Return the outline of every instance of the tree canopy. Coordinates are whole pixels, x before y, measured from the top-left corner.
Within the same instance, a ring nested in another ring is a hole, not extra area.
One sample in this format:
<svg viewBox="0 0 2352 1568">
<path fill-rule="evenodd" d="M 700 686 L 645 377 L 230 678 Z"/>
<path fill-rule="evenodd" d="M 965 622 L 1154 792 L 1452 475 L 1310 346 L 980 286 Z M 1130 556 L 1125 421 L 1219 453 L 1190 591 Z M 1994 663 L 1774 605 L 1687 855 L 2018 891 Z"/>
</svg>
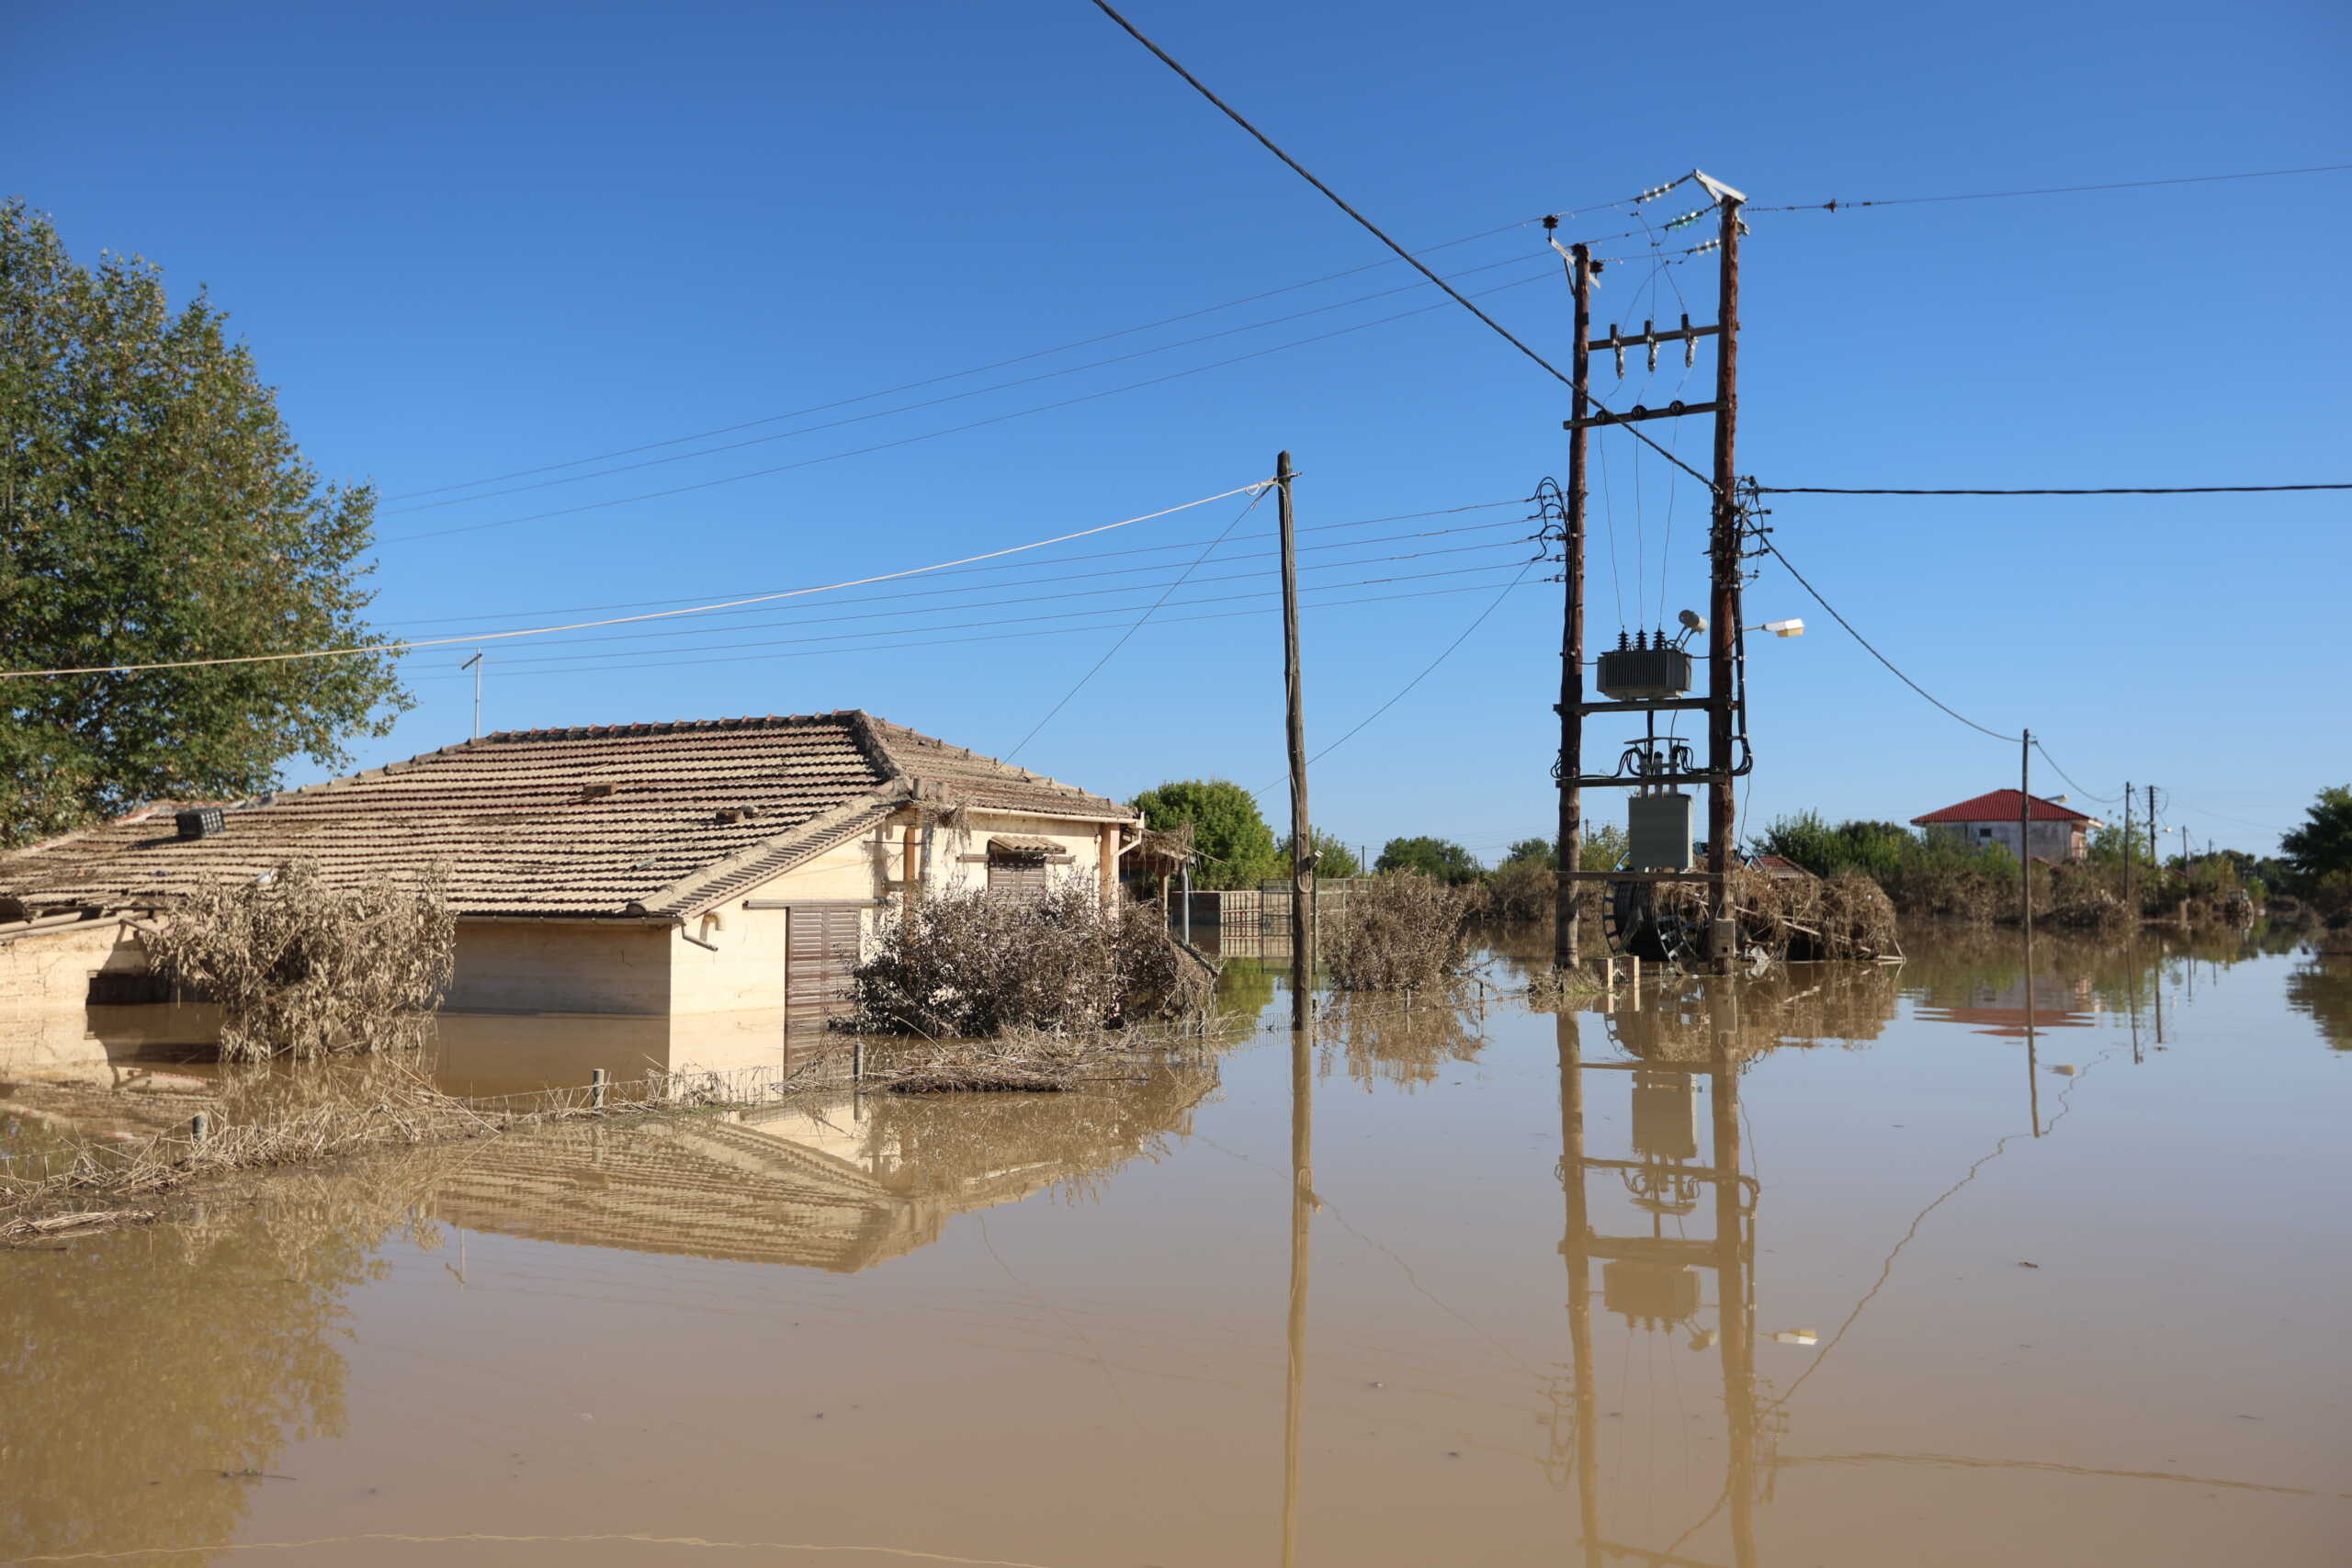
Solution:
<svg viewBox="0 0 2352 1568">
<path fill-rule="evenodd" d="M 1336 836 L 1319 829 L 1310 829 L 1308 839 L 1311 851 L 1318 857 L 1315 870 L 1316 876 L 1322 879 L 1351 878 L 1363 874 L 1362 862 L 1353 849 Z M 1292 836 L 1284 834 L 1277 848 L 1278 877 L 1287 874 L 1292 852 Z"/>
<path fill-rule="evenodd" d="M 2314 886 L 2333 874 L 2352 875 L 2352 784 L 2324 788 L 2306 812 L 2306 821 L 2283 836 L 2280 841 L 2281 853 L 2307 885 Z"/>
<path fill-rule="evenodd" d="M 325 485 L 295 446 L 245 345 L 226 337 L 225 316 L 200 293 L 174 313 L 158 270 L 139 258 L 107 254 L 92 269 L 77 265 L 45 216 L 12 199 L 0 211 L 0 641 L 6 669 L 23 671 L 137 665 L 367 645 L 376 640 L 361 620 L 374 492 Z M 341 766 L 349 737 L 382 734 L 408 703 L 386 652 L 351 656 L 0 681 L 0 845 L 29 840 L 154 798 L 234 798 L 267 789 L 291 756 Z"/>
<path fill-rule="evenodd" d="M 1416 872 L 1453 886 L 1476 880 L 1485 870 L 1473 854 L 1456 842 L 1430 836 L 1393 839 L 1385 844 L 1374 865 L 1377 872 Z"/>
<path fill-rule="evenodd" d="M 1277 851 L 1273 833 L 1263 818 L 1255 798 L 1240 786 L 1225 779 L 1170 781 L 1136 795 L 1130 804 L 1154 830 L 1170 830 L 1188 821 L 1193 824 L 1199 862 L 1193 872 L 1194 886 L 1209 890 L 1247 889 L 1286 874 L 1287 862 Z"/>
</svg>

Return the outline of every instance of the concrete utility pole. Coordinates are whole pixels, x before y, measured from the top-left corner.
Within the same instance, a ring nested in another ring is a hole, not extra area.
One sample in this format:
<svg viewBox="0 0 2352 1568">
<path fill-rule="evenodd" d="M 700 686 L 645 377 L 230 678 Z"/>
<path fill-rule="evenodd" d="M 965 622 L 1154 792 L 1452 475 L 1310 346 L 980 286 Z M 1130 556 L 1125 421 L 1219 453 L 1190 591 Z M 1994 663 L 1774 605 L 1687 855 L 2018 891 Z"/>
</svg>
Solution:
<svg viewBox="0 0 2352 1568">
<path fill-rule="evenodd" d="M 2147 819 L 2152 874 L 2161 878 L 2161 864 L 2157 824 L 2156 803 L 2156 786 L 2150 784 L 2147 788 Z"/>
<path fill-rule="evenodd" d="M 1571 249 L 1574 330 L 1572 351 L 1572 409 L 1566 494 L 1564 499 L 1564 614 L 1559 715 L 1561 732 L 1559 803 L 1556 850 L 1559 872 L 1566 874 L 1579 870 L 1581 841 L 1581 738 L 1584 694 L 1584 621 L 1586 470 L 1589 429 L 1580 423 L 1589 414 L 1588 378 L 1589 360 L 1591 265 L 1589 246 L 1578 243 Z M 1556 883 L 1555 919 L 1555 965 L 1562 970 L 1575 967 L 1580 961 L 1577 924 L 1577 881 L 1562 874 Z"/>
<path fill-rule="evenodd" d="M 1289 452 L 1278 454 L 1276 472 L 1279 520 L 1286 698 L 1286 724 L 1290 774 L 1292 852 L 1291 861 L 1293 1027 L 1303 1031 L 1310 1025 L 1317 935 L 1314 883 L 1314 854 L 1309 823 L 1293 499 L 1294 472 Z"/>
</svg>

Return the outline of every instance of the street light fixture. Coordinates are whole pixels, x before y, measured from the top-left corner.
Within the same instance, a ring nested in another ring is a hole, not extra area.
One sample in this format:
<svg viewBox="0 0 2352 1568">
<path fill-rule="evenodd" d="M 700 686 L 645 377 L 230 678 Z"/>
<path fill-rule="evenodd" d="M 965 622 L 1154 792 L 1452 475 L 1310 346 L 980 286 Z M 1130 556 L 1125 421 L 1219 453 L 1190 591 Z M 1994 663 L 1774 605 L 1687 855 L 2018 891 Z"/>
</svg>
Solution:
<svg viewBox="0 0 2352 1568">
<path fill-rule="evenodd" d="M 1742 627 L 1743 631 L 1764 631 L 1783 638 L 1802 637 L 1804 633 L 1806 624 L 1800 617 L 1762 623 L 1759 626 Z"/>
</svg>

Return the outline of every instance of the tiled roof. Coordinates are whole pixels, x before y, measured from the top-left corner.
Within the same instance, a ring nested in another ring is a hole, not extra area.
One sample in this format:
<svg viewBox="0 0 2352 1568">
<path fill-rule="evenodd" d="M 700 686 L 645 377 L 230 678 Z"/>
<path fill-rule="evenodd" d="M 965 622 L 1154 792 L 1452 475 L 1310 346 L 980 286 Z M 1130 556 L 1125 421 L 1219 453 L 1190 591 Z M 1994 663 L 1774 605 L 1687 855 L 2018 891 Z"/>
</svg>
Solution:
<svg viewBox="0 0 2352 1568">
<path fill-rule="evenodd" d="M 1913 826 L 1938 823 L 1976 823 L 2014 822 L 2018 819 L 2021 792 L 2014 788 L 1997 790 L 1912 819 Z M 2031 820 L 2042 821 L 2094 822 L 2098 819 L 2041 797 L 2031 798 Z"/>
<path fill-rule="evenodd" d="M 290 858 L 311 861 L 337 879 L 446 868 L 453 904 L 461 914 L 602 917 L 690 914 L 861 832 L 914 797 L 992 809 L 1128 822 L 1134 814 L 1116 803 L 851 710 L 825 714 L 504 732 L 368 772 L 227 807 L 224 831 L 200 840 L 177 839 L 172 805 L 156 806 L 102 826 L 0 857 L 0 893 L 33 908 L 137 905 L 219 878 L 251 878 Z"/>
</svg>

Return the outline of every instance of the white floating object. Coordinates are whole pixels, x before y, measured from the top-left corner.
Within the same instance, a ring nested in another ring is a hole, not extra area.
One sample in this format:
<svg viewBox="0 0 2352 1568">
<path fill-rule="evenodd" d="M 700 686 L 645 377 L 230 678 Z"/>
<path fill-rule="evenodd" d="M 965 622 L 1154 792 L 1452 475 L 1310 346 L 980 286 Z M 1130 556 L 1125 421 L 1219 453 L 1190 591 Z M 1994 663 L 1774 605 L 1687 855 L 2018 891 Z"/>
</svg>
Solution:
<svg viewBox="0 0 2352 1568">
<path fill-rule="evenodd" d="M 1818 1342 L 1817 1333 L 1810 1328 L 1776 1331 L 1771 1337 L 1775 1342 L 1792 1345 L 1812 1346 Z"/>
</svg>

